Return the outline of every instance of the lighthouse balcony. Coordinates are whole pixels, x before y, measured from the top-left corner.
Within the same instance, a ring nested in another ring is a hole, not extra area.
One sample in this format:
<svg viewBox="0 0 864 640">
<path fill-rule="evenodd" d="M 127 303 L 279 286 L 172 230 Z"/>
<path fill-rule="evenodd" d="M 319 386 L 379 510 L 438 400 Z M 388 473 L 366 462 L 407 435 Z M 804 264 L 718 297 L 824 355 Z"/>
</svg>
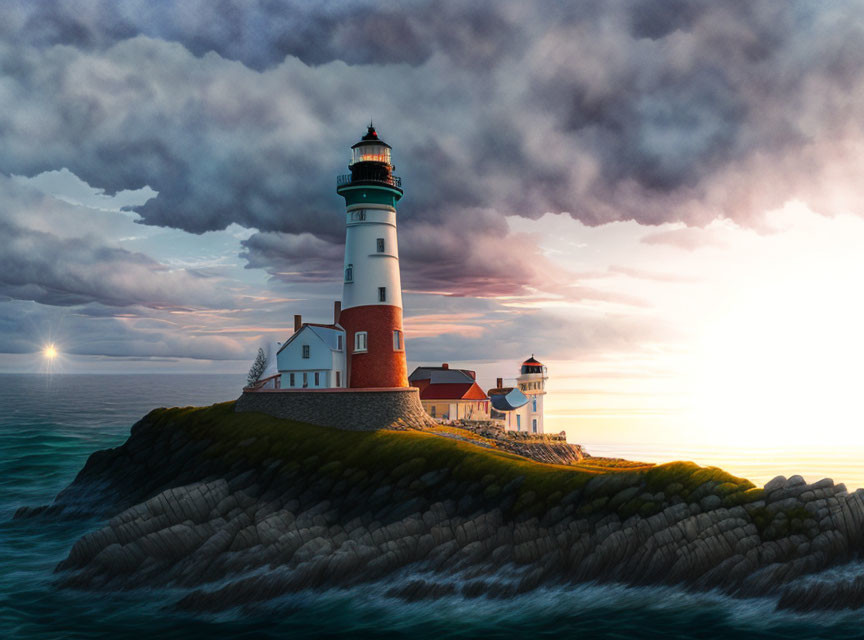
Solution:
<svg viewBox="0 0 864 640">
<path fill-rule="evenodd" d="M 355 185 L 361 186 L 366 185 L 384 185 L 401 190 L 402 182 L 400 177 L 378 171 L 359 171 L 355 170 L 352 174 L 345 174 L 337 177 L 337 188 L 342 186 Z"/>
</svg>

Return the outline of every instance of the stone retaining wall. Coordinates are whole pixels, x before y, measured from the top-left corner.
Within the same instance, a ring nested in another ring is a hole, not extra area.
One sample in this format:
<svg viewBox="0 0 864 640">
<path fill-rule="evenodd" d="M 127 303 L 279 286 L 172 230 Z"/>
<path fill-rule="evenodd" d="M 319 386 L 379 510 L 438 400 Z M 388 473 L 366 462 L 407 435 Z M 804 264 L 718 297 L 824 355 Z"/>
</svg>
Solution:
<svg viewBox="0 0 864 640">
<path fill-rule="evenodd" d="M 276 417 L 347 430 L 361 430 L 423 428 L 432 422 L 421 405 L 418 389 L 409 387 L 383 390 L 322 390 L 306 391 L 284 390 L 244 391 L 236 403 L 236 412 L 260 412 Z"/>
</svg>

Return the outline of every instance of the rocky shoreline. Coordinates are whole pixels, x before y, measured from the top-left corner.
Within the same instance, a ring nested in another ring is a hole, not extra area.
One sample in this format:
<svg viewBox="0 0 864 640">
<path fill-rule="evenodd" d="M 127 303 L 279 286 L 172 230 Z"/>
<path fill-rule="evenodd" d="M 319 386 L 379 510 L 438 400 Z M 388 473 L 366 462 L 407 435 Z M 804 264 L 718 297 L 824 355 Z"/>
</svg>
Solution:
<svg viewBox="0 0 864 640">
<path fill-rule="evenodd" d="M 346 433 L 250 414 L 235 414 L 230 403 L 209 408 L 156 410 L 137 423 L 124 446 L 94 453 L 71 485 L 49 507 L 21 508 L 15 517 L 59 518 L 97 515 L 107 522 L 78 541 L 56 571 L 63 587 L 100 590 L 169 587 L 181 590 L 176 606 L 186 610 L 215 611 L 262 602 L 304 590 L 346 587 L 394 580 L 389 596 L 410 601 L 446 596 L 506 598 L 544 586 L 598 581 L 638 585 L 678 585 L 697 590 L 715 589 L 736 597 L 774 596 L 780 608 L 799 610 L 854 608 L 864 605 L 864 578 L 813 579 L 819 572 L 857 560 L 864 542 L 864 490 L 851 493 L 828 479 L 808 485 L 801 477 L 775 478 L 762 489 L 720 470 L 681 463 L 606 472 L 532 462 L 521 457 L 430 434 L 391 431 Z"/>
</svg>

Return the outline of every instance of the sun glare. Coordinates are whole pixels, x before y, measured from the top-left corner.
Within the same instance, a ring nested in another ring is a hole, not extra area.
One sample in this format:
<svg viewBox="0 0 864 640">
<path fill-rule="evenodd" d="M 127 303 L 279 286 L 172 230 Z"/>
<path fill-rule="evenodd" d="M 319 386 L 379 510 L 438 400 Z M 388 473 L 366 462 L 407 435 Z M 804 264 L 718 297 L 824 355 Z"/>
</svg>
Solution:
<svg viewBox="0 0 864 640">
<path fill-rule="evenodd" d="M 54 344 L 47 344 L 43 350 L 43 354 L 44 358 L 50 361 L 55 359 L 58 354 L 57 350 Z"/>
<path fill-rule="evenodd" d="M 864 444 L 864 415 L 859 401 L 860 364 L 864 355 L 861 327 L 864 322 L 864 306 L 854 291 L 834 281 L 818 279 L 807 282 L 800 280 L 755 292 L 733 312 L 717 320 L 705 334 L 695 398 L 698 420 L 718 443 L 757 443 L 775 446 Z"/>
</svg>

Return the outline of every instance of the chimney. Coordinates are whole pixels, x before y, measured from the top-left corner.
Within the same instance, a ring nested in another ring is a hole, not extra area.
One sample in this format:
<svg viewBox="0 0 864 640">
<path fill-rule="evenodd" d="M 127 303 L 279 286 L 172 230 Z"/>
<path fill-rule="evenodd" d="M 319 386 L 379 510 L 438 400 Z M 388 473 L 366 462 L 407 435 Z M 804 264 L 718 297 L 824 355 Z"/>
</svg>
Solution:
<svg viewBox="0 0 864 640">
<path fill-rule="evenodd" d="M 333 310 L 333 324 L 338 324 L 340 319 L 341 311 L 341 301 L 337 300 L 338 301 L 334 301 Z"/>
<path fill-rule="evenodd" d="M 294 331 L 295 333 L 300 330 L 300 329 L 302 325 L 302 316 L 299 314 L 295 314 L 294 317 Z"/>
<path fill-rule="evenodd" d="M 496 388 L 503 388 L 503 379 L 501 378 L 496 378 Z"/>
<path fill-rule="evenodd" d="M 442 363 L 442 369 L 449 369 L 449 364 L 447 363 Z"/>
</svg>

